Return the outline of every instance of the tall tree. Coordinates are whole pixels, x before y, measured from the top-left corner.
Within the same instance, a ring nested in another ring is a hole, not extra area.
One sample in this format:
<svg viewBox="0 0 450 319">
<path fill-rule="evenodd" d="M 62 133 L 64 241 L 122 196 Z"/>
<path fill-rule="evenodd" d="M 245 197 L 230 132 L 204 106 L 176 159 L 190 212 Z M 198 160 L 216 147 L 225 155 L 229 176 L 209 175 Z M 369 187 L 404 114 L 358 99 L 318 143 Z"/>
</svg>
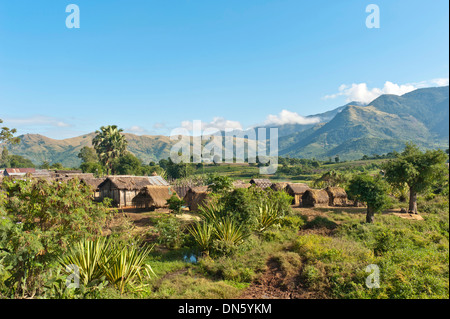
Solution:
<svg viewBox="0 0 450 319">
<path fill-rule="evenodd" d="M 118 158 L 124 155 L 126 151 L 127 143 L 125 136 L 121 134 L 122 129 L 118 129 L 116 125 L 106 126 L 107 127 L 102 126 L 96 133 L 97 134 L 94 138 L 92 143 L 95 149 L 100 160 L 107 168 L 110 173 L 113 167 L 112 166 L 114 159 Z"/>
<path fill-rule="evenodd" d="M 84 146 L 80 151 L 77 157 L 81 159 L 83 163 L 93 162 L 97 162 L 98 160 L 98 156 L 94 148 L 88 147 L 89 146 Z"/>
<path fill-rule="evenodd" d="M 3 144 L 3 148 L 0 160 L 0 166 L 5 167 L 10 165 L 10 158 L 9 153 L 6 147 L 7 144 L 17 144 L 21 141 L 18 137 L 14 137 L 14 134 L 17 132 L 16 129 L 10 129 L 7 127 L 1 127 L 0 136 L 0 144 Z M 4 120 L 0 119 L 0 124 L 2 124 Z"/>
<path fill-rule="evenodd" d="M 361 202 L 365 202 L 367 206 L 366 223 L 373 223 L 375 213 L 380 212 L 384 209 L 387 208 L 390 202 L 387 192 L 388 186 L 386 182 L 379 177 L 375 177 L 368 175 L 357 175 L 352 178 L 349 183 L 347 191 L 348 195 L 352 198 Z"/>
<path fill-rule="evenodd" d="M 441 173 L 447 159 L 447 155 L 441 150 L 428 150 L 424 152 L 420 151 L 417 145 L 408 143 L 402 153 L 398 154 L 394 160 L 391 160 L 384 165 L 386 180 L 395 187 L 400 187 L 405 184 L 408 186 L 410 195 L 409 202 L 409 211 L 417 215 L 417 198 L 418 194 L 422 193 L 432 185 L 434 181 L 443 177 Z"/>
<path fill-rule="evenodd" d="M 0 136 L 0 143 L 4 143 L 5 142 L 11 144 L 17 144 L 21 141 L 20 140 L 18 137 L 14 137 L 14 134 L 17 132 L 16 129 L 10 129 L 7 127 L 1 127 Z M 4 121 L 0 119 L 0 125 Z"/>
</svg>

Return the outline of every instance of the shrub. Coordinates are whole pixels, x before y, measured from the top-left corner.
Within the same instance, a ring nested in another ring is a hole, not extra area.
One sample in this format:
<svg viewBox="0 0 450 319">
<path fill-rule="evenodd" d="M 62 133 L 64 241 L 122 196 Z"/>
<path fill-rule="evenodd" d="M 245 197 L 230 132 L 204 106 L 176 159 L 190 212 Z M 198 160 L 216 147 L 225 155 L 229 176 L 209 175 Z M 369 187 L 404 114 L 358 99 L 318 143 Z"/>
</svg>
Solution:
<svg viewBox="0 0 450 319">
<path fill-rule="evenodd" d="M 65 182 L 48 182 L 44 180 L 33 181 L 29 179 L 14 179 L 5 178 L 2 183 L 2 189 L 0 203 L 0 247 L 7 252 L 3 258 L 3 262 L 11 276 L 5 282 L 9 294 L 17 296 L 28 296 L 42 293 L 42 283 L 44 271 L 57 262 L 57 258 L 67 251 L 72 244 L 83 238 L 96 236 L 100 234 L 106 222 L 108 214 L 107 204 L 93 203 L 90 189 L 76 179 Z"/>
<path fill-rule="evenodd" d="M 174 249 L 182 247 L 186 236 L 182 225 L 180 221 L 175 217 L 171 216 L 160 218 L 155 226 L 159 234 L 158 239 L 158 243 L 164 245 L 170 249 Z"/>
<path fill-rule="evenodd" d="M 172 213 L 177 214 L 181 214 L 182 212 L 182 206 L 185 204 L 183 200 L 179 198 L 174 194 L 167 200 L 167 203 L 169 207 L 170 210 L 172 210 Z"/>
</svg>

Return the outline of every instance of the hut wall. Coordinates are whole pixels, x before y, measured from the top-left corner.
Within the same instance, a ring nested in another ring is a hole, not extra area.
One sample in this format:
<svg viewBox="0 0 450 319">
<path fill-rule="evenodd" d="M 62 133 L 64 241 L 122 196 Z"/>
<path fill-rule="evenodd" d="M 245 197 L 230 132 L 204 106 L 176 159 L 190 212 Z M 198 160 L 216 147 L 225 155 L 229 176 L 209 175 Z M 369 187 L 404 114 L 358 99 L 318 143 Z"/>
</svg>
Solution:
<svg viewBox="0 0 450 319">
<path fill-rule="evenodd" d="M 329 206 L 332 206 L 343 207 L 348 205 L 347 195 L 344 189 L 343 188 L 335 187 L 328 187 L 324 190 L 328 193 L 329 197 Z"/>
<path fill-rule="evenodd" d="M 297 206 L 300 206 L 302 202 L 302 195 L 304 194 L 295 194 L 294 197 L 293 204 Z"/>
</svg>

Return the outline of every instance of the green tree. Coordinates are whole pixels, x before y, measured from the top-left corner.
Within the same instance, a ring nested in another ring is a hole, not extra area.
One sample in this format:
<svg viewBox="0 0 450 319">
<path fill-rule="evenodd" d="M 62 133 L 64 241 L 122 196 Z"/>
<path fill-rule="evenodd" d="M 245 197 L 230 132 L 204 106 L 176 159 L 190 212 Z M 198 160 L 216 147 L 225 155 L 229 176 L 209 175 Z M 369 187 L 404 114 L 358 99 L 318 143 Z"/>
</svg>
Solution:
<svg viewBox="0 0 450 319">
<path fill-rule="evenodd" d="M 85 162 L 87 163 L 83 163 L 80 165 L 80 169 L 84 172 L 82 173 L 92 173 L 97 177 L 103 176 L 105 173 L 105 167 L 99 162 Z"/>
<path fill-rule="evenodd" d="M 193 164 L 180 162 L 181 163 L 174 163 L 170 158 L 166 161 L 160 161 L 160 166 L 164 169 L 169 177 L 176 179 L 187 177 L 193 174 L 195 170 Z"/>
<path fill-rule="evenodd" d="M 445 178 L 440 172 L 447 159 L 447 155 L 441 150 L 428 150 L 424 152 L 420 151 L 417 145 L 408 143 L 402 153 L 398 154 L 396 158 L 387 162 L 384 166 L 386 180 L 395 187 L 400 187 L 405 184 L 409 187 L 409 211 L 417 215 L 417 196 L 426 190 L 437 180 Z"/>
<path fill-rule="evenodd" d="M 122 129 L 118 129 L 116 125 L 110 126 L 103 126 L 97 131 L 92 143 L 97 153 L 99 158 L 103 165 L 107 168 L 109 172 L 112 172 L 113 165 L 113 161 L 118 158 L 124 155 L 126 151 L 127 143 L 125 136 L 121 134 Z"/>
<path fill-rule="evenodd" d="M 60 170 L 64 169 L 64 166 L 60 163 L 54 163 L 49 167 L 52 169 Z"/>
<path fill-rule="evenodd" d="M 80 151 L 77 157 L 81 159 L 83 163 L 93 162 L 97 162 L 99 160 L 96 152 L 95 149 L 87 146 L 84 146 Z"/>
<path fill-rule="evenodd" d="M 21 141 L 20 140 L 18 137 L 14 137 L 14 134 L 18 131 L 15 129 L 10 129 L 7 127 L 1 127 L 0 136 L 0 143 L 17 144 Z M 4 121 L 0 119 L 0 125 Z"/>
<path fill-rule="evenodd" d="M 381 211 L 389 206 L 390 202 L 389 198 L 387 194 L 388 186 L 386 182 L 379 176 L 375 177 L 368 175 L 357 175 L 350 180 L 347 191 L 349 197 L 359 201 L 367 203 L 367 208 L 366 223 L 373 223 L 374 218 L 374 214 Z"/>
<path fill-rule="evenodd" d="M 123 175 L 141 175 L 142 171 L 143 171 L 142 164 L 141 160 L 139 159 L 131 153 L 127 152 L 126 154 L 120 157 L 115 160 L 114 161 L 112 165 L 113 170 L 116 174 Z"/>
<path fill-rule="evenodd" d="M 232 190 L 233 186 L 233 184 L 231 178 L 227 176 L 223 176 L 215 174 L 209 174 L 207 180 L 208 187 L 212 192 L 217 193 L 221 193 L 227 191 Z"/>
<path fill-rule="evenodd" d="M 8 157 L 10 167 L 21 168 L 33 168 L 35 167 L 34 163 L 30 160 L 18 155 L 10 155 L 9 158 Z"/>
<path fill-rule="evenodd" d="M 47 161 L 43 161 L 43 162 L 40 166 L 41 169 L 49 169 L 50 167 L 50 163 Z"/>
</svg>

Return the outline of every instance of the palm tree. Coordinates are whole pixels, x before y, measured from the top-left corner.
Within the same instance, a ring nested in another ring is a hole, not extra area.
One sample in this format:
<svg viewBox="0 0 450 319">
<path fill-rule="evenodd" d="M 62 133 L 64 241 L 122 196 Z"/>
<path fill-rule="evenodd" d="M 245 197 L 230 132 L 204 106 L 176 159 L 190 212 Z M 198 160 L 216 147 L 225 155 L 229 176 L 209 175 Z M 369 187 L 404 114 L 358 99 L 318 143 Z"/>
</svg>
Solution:
<svg viewBox="0 0 450 319">
<path fill-rule="evenodd" d="M 98 130 L 94 133 L 98 134 L 94 138 L 92 142 L 93 146 L 97 153 L 101 162 L 107 167 L 109 174 L 112 169 L 113 160 L 122 156 L 126 153 L 127 141 L 124 135 L 120 134 L 124 130 L 118 129 L 116 125 L 110 125 L 105 127 L 103 125 L 98 132 Z"/>
</svg>

